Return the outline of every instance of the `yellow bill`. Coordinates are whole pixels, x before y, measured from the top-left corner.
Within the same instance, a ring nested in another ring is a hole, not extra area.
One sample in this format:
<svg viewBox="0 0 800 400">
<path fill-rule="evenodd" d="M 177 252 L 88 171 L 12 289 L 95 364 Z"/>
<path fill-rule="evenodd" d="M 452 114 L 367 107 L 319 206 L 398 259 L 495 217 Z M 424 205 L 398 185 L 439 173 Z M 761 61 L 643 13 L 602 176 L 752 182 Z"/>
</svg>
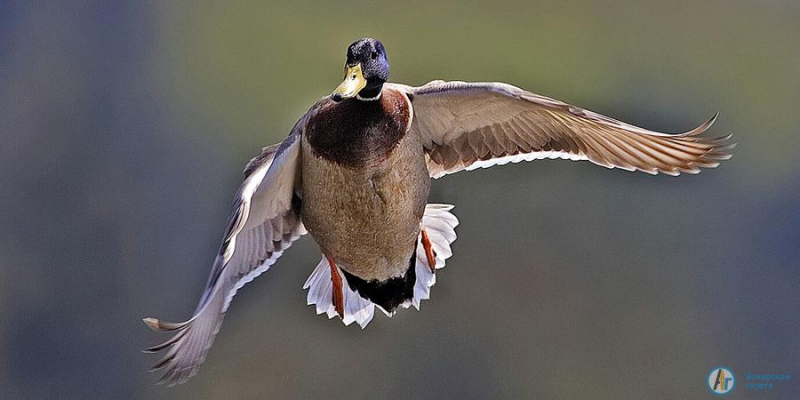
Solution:
<svg viewBox="0 0 800 400">
<path fill-rule="evenodd" d="M 339 100 L 355 97 L 367 84 L 366 80 L 363 76 L 360 63 L 353 66 L 346 67 L 344 80 L 334 91 L 332 94 L 333 99 L 338 101 Z"/>
</svg>

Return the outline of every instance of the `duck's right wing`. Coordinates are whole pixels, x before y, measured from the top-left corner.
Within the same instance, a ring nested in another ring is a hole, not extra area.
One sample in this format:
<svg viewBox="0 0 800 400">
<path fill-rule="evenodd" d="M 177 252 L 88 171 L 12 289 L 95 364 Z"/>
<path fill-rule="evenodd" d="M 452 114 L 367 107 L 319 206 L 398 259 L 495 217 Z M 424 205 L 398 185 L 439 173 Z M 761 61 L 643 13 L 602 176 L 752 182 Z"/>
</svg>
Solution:
<svg viewBox="0 0 800 400">
<path fill-rule="evenodd" d="M 149 348 L 147 352 L 167 351 L 166 355 L 154 366 L 152 370 L 164 369 L 164 375 L 160 382 L 171 386 L 182 383 L 196 374 L 221 326 L 225 312 L 238 289 L 268 269 L 294 241 L 306 232 L 299 215 L 299 201 L 294 191 L 300 174 L 300 135 L 305 123 L 305 118 L 300 120 L 287 139 L 280 144 L 265 148 L 262 154 L 251 161 L 245 169 L 245 179 L 236 195 L 222 244 L 214 263 L 204 292 L 192 318 L 182 323 L 171 323 L 148 317 L 143 321 L 155 331 L 174 333 L 172 337 L 162 344 Z"/>
<path fill-rule="evenodd" d="M 574 160 L 587 160 L 606 167 L 674 175 L 699 172 L 701 167 L 712 168 L 731 156 L 727 153 L 733 146 L 725 142 L 729 136 L 710 138 L 697 136 L 709 128 L 715 120 L 715 116 L 691 131 L 680 134 L 667 134 L 648 130 L 506 84 L 495 82 L 456 82 L 434 81 L 420 87 L 392 84 L 387 85 L 408 95 L 413 104 L 413 128 L 422 138 L 430 175 L 435 178 L 455 172 L 536 159 L 559 158 Z"/>
</svg>

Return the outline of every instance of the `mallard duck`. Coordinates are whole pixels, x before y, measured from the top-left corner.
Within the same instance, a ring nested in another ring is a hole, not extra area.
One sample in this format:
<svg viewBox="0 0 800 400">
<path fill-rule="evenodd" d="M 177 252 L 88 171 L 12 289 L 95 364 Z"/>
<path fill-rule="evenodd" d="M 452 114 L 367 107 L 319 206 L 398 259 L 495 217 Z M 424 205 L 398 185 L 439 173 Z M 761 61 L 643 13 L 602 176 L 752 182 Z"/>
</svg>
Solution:
<svg viewBox="0 0 800 400">
<path fill-rule="evenodd" d="M 162 382 L 172 385 L 181 383 L 196 374 L 208 351 L 237 290 L 271 267 L 289 246 L 308 231 L 319 247 L 323 256 L 306 283 L 308 305 L 315 305 L 317 313 L 340 318 L 346 326 L 354 322 L 363 328 L 370 322 L 376 308 L 391 317 L 399 308 L 420 307 L 420 300 L 427 299 L 437 271 L 451 254 L 457 222 L 450 205 L 427 203 L 431 179 L 460 171 L 539 159 L 586 160 L 605 167 L 672 175 L 700 173 L 700 168 L 712 168 L 730 157 L 728 136 L 714 138 L 698 137 L 713 124 L 716 115 L 691 131 L 675 135 L 651 131 L 503 83 L 478 83 L 434 81 L 419 87 L 388 83 L 390 69 L 385 48 L 380 41 L 367 37 L 348 46 L 344 80 L 331 95 L 323 97 L 303 115 L 283 142 L 267 147 L 246 165 L 243 183 L 237 192 L 221 246 L 203 294 L 191 319 L 176 324 L 148 317 L 143 321 L 154 330 L 174 334 L 169 340 L 146 351 L 168 351 L 153 369 L 166 369 Z"/>
</svg>

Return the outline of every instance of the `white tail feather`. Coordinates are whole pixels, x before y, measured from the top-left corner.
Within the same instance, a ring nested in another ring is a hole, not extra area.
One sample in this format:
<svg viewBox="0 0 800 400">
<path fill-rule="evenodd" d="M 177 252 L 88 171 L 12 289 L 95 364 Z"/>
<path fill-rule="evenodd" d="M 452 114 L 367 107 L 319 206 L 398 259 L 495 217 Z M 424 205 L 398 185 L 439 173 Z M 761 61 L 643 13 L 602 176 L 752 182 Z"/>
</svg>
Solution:
<svg viewBox="0 0 800 400">
<path fill-rule="evenodd" d="M 451 244 L 456 238 L 455 228 L 459 223 L 458 219 L 450 212 L 452 205 L 438 204 L 428 204 L 422 220 L 422 224 L 427 233 L 435 254 L 435 269 L 442 269 L 445 265 L 445 261 L 452 255 Z M 411 303 L 418 311 L 422 300 L 430 299 L 430 289 L 436 282 L 436 276 L 431 271 L 422 242 L 417 245 L 416 275 L 416 283 L 414 289 L 414 296 Z"/>
<path fill-rule="evenodd" d="M 326 258 L 324 256 L 304 285 L 304 289 L 310 289 L 307 298 L 307 305 L 316 305 L 316 310 L 317 314 L 326 313 L 329 319 L 338 315 L 333 304 L 331 275 L 330 266 Z M 349 325 L 356 321 L 363 328 L 370 322 L 374 314 L 374 304 L 363 298 L 356 292 L 350 288 L 343 273 L 339 271 L 343 283 L 344 301 L 344 315 L 342 320 L 345 325 Z"/>
</svg>

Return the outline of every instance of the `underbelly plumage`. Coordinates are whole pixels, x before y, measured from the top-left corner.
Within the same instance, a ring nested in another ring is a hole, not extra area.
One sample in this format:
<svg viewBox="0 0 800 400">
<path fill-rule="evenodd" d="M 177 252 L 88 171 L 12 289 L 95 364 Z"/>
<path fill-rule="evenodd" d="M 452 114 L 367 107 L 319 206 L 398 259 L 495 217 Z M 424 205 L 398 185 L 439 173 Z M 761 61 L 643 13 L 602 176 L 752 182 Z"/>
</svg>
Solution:
<svg viewBox="0 0 800 400">
<path fill-rule="evenodd" d="M 430 181 L 420 141 L 412 134 L 400 141 L 385 161 L 356 168 L 339 166 L 333 162 L 316 155 L 308 144 L 303 142 L 302 179 L 305 190 L 302 196 L 301 217 L 306 228 L 326 255 L 334 258 L 340 268 L 365 280 L 384 280 L 402 275 L 408 270 L 420 228 L 420 223 L 428 197 Z"/>
</svg>

